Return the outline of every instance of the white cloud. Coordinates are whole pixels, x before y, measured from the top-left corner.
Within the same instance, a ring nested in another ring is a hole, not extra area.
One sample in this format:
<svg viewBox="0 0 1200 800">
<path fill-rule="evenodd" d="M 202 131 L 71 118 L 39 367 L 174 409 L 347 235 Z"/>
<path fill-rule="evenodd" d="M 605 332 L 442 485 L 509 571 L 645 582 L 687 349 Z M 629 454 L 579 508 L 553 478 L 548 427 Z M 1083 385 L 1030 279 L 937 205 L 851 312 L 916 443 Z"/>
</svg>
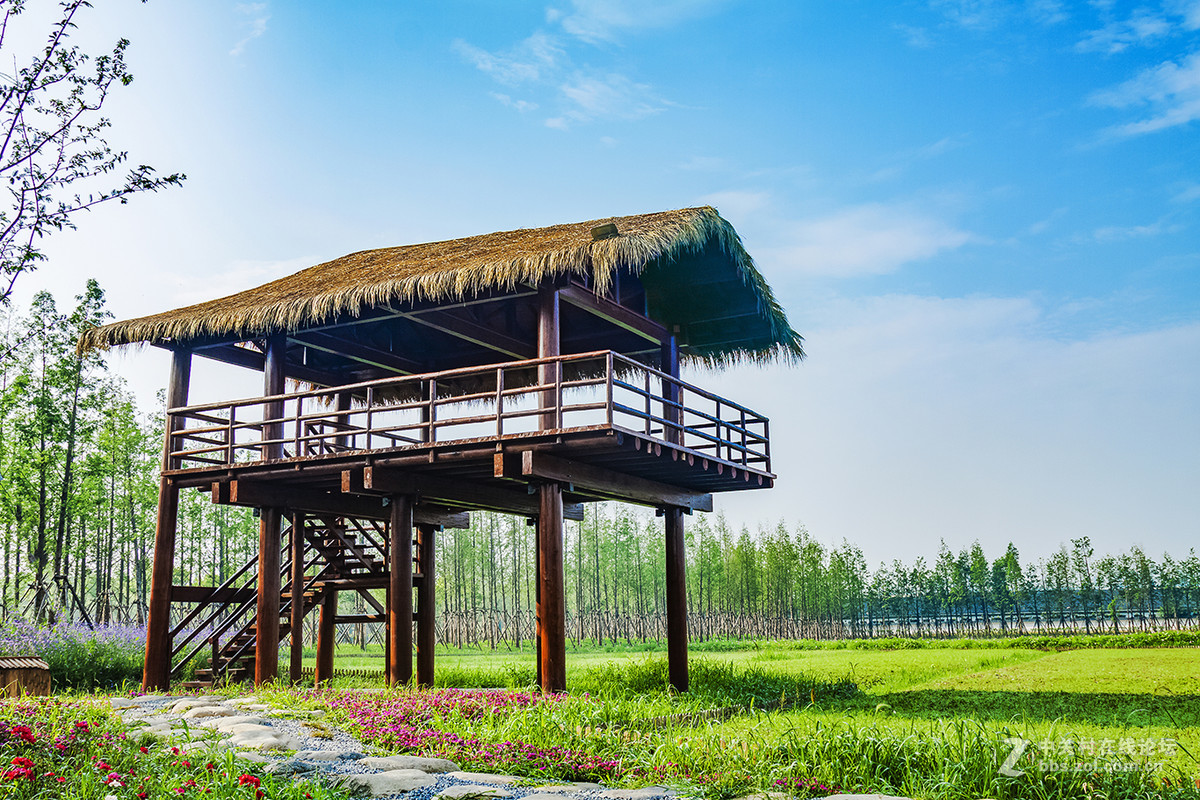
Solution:
<svg viewBox="0 0 1200 800">
<path fill-rule="evenodd" d="M 1123 226 L 1107 226 L 1096 229 L 1093 233 L 1093 238 L 1099 242 L 1113 242 L 1152 237 L 1174 230 L 1161 220 L 1150 224 Z"/>
<path fill-rule="evenodd" d="M 1098 29 L 1090 31 L 1076 45 L 1077 49 L 1083 52 L 1102 52 L 1111 54 L 1121 52 L 1132 46 L 1151 44 L 1169 35 L 1172 31 L 1172 23 L 1162 15 L 1143 8 L 1135 11 L 1128 19 L 1112 21 Z"/>
<path fill-rule="evenodd" d="M 501 53 L 491 53 L 458 38 L 452 44 L 452 49 L 474 66 L 504 85 L 513 86 L 542 80 L 554 72 L 564 54 L 556 38 L 542 32 L 536 32 L 509 50 Z"/>
<path fill-rule="evenodd" d="M 558 18 L 567 33 L 588 42 L 614 42 L 621 31 L 636 31 L 669 27 L 687 20 L 703 17 L 725 4 L 728 0 L 657 0 L 653 2 L 641 2 L 637 0 L 572 0 L 573 11 Z"/>
<path fill-rule="evenodd" d="M 1088 101 L 1095 106 L 1121 109 L 1148 106 L 1151 114 L 1140 120 L 1111 128 L 1109 132 L 1118 136 L 1132 136 L 1159 131 L 1189 123 L 1200 118 L 1200 52 L 1194 52 L 1179 62 L 1168 61 L 1144 71 L 1136 77 L 1113 88 L 1093 94 Z"/>
<path fill-rule="evenodd" d="M 927 29 L 919 27 L 902 24 L 896 24 L 892 27 L 903 35 L 906 42 L 910 47 L 918 49 L 928 49 L 934 45 Z"/>
<path fill-rule="evenodd" d="M 783 517 L 803 522 L 824 541 L 850 540 L 862 546 L 870 559 L 932 555 L 943 536 L 955 550 L 979 537 L 990 552 L 1012 540 L 1026 556 L 1041 557 L 1072 536 L 1091 535 L 1099 550 L 1122 550 L 1137 542 L 1160 552 L 1192 546 L 1200 498 L 1189 486 L 1200 471 L 1200 372 L 1179 367 L 1200 360 L 1200 323 L 1138 333 L 1109 333 L 1068 341 L 1057 338 L 1054 313 L 1028 298 L 887 296 L 855 300 L 831 299 L 792 310 L 793 323 L 805 334 L 809 359 L 795 369 L 739 369 L 699 380 L 703 387 L 737 400 L 752 386 L 751 408 L 770 416 L 777 489 L 720 498 L 719 505 L 734 517 L 771 523 Z"/>
<path fill-rule="evenodd" d="M 944 15 L 952 22 L 967 28 L 990 29 L 999 24 L 1009 11 L 1008 6 L 1001 0 L 930 0 L 930 6 Z"/>
<path fill-rule="evenodd" d="M 788 269 L 798 273 L 845 277 L 893 272 L 906 263 L 931 257 L 943 251 L 958 248 L 973 240 L 973 235 L 926 213 L 906 207 L 872 203 L 848 208 L 820 217 L 796 222 L 784 227 L 786 241 L 782 246 L 758 248 L 761 260 L 773 259 L 778 265 L 777 269 Z"/>
<path fill-rule="evenodd" d="M 1200 184 L 1191 184 L 1175 195 L 1172 199 L 1176 202 L 1185 203 L 1200 200 Z"/>
<path fill-rule="evenodd" d="M 247 46 L 251 41 L 264 35 L 266 31 L 270 16 L 267 3 L 250 3 L 235 5 L 235 11 L 244 18 L 243 23 L 248 29 L 248 33 L 236 43 L 229 53 L 230 56 L 236 57 L 242 54 Z"/>
<path fill-rule="evenodd" d="M 637 83 L 621 74 L 591 75 L 578 72 L 560 86 L 560 90 L 574 107 L 567 116 L 576 121 L 588 121 L 598 118 L 637 119 L 662 111 L 664 102 L 655 97 L 649 85 Z"/>
<path fill-rule="evenodd" d="M 499 101 L 504 105 L 522 112 L 534 110 L 538 108 L 538 104 L 529 101 L 521 100 L 514 100 L 510 95 L 502 93 L 492 92 L 490 95 Z"/>
</svg>

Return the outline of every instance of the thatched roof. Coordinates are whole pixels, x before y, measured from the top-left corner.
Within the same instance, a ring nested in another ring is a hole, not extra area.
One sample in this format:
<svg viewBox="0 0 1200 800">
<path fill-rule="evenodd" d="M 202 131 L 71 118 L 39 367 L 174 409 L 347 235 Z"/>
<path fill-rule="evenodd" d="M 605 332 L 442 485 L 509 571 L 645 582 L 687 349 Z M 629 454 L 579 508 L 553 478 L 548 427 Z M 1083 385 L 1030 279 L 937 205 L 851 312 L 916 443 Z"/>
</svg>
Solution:
<svg viewBox="0 0 1200 800">
<path fill-rule="evenodd" d="M 619 271 L 640 276 L 645 282 L 668 281 L 679 298 L 667 303 L 659 322 L 682 326 L 686 354 L 713 364 L 745 359 L 802 359 L 802 338 L 790 326 L 784 312 L 732 227 L 711 206 L 496 233 L 440 242 L 361 251 L 299 271 L 292 275 L 230 296 L 158 314 L 110 324 L 85 332 L 78 343 L 81 350 L 134 343 L 183 344 L 199 341 L 254 339 L 277 333 L 295 333 L 346 315 L 356 316 L 376 307 L 428 301 L 451 302 L 490 292 L 501 292 L 563 276 L 589 277 L 598 290 L 605 290 Z M 688 285 L 689 277 L 703 270 L 710 286 L 714 270 L 748 297 L 748 327 L 688 343 L 688 313 L 697 298 Z M 591 230 L 607 222 L 617 225 L 617 236 L 594 240 Z"/>
</svg>

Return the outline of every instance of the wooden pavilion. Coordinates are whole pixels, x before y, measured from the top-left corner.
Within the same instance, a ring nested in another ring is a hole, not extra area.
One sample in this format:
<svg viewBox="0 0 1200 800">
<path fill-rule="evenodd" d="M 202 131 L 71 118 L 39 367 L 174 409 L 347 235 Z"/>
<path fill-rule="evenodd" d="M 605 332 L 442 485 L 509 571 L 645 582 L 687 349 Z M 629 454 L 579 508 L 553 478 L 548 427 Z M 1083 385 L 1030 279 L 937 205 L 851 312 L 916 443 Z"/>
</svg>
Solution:
<svg viewBox="0 0 1200 800">
<path fill-rule="evenodd" d="M 465 526 L 470 509 L 489 509 L 536 520 L 538 675 L 546 691 L 565 688 L 564 518 L 580 518 L 583 503 L 613 499 L 656 507 L 665 520 L 669 679 L 681 690 L 688 688 L 683 515 L 712 508 L 712 493 L 772 487 L 768 420 L 748 408 L 679 380 L 681 359 L 716 367 L 740 361 L 800 360 L 802 343 L 730 224 L 711 208 L 703 207 L 358 252 L 228 297 L 90 330 L 79 340 L 81 350 L 144 342 L 172 351 L 165 446 L 151 587 L 143 689 L 165 689 L 184 660 L 211 651 L 209 679 L 254 677 L 256 684 L 276 679 L 281 639 L 291 633 L 291 680 L 300 680 L 303 619 L 319 612 L 316 681 L 331 677 L 336 623 L 385 621 L 388 683 L 411 681 L 416 623 L 416 678 L 431 684 L 435 635 L 434 558 L 437 530 Z M 259 509 L 259 554 L 219 587 L 173 586 L 178 496 L 183 488 L 210 492 L 213 502 Z M 264 372 L 264 396 L 188 406 L 191 357 L 200 356 Z M 371 604 L 368 614 L 338 615 L 339 592 L 358 592 Z M 382 605 L 369 591 L 387 588 Z"/>
</svg>

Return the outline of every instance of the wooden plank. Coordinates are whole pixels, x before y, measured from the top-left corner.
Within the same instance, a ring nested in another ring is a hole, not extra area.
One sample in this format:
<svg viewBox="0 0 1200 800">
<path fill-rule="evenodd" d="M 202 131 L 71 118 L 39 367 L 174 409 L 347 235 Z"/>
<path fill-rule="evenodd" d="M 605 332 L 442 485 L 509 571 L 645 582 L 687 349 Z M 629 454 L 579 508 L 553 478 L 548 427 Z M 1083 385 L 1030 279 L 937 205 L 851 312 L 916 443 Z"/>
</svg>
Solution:
<svg viewBox="0 0 1200 800">
<path fill-rule="evenodd" d="M 668 508 L 664 512 L 666 565 L 665 590 L 667 625 L 668 676 L 672 685 L 680 692 L 688 691 L 687 647 L 688 643 L 683 513 L 679 508 Z"/>
<path fill-rule="evenodd" d="M 147 631 L 142 688 L 143 692 L 164 691 L 169 689 L 172 650 L 170 614 L 178 512 L 178 487 L 167 477 L 161 478 L 148 610 Z M 189 391 L 191 364 L 191 350 L 177 349 L 172 351 L 172 360 L 166 400 L 168 408 L 186 406 Z M 171 427 L 179 422 L 171 421 L 165 433 L 163 468 L 168 470 L 174 466 L 167 457 L 171 450 Z"/>
<path fill-rule="evenodd" d="M 659 508 L 675 507 L 696 511 L 713 511 L 713 499 L 711 494 L 688 490 L 595 465 L 564 459 L 544 452 L 528 450 L 520 453 L 520 472 L 516 473 L 515 459 L 495 456 L 493 469 L 500 471 L 499 477 L 532 479 L 537 478 L 571 484 L 574 490 L 599 496 Z"/>
<path fill-rule="evenodd" d="M 564 301 L 603 319 L 610 323 L 640 336 L 657 344 L 663 342 L 669 335 L 668 330 L 659 323 L 607 298 L 597 296 L 594 292 L 578 284 L 572 283 L 559 290 L 560 297 Z"/>
<path fill-rule="evenodd" d="M 379 467 L 365 467 L 363 471 L 363 482 L 362 491 L 392 494 L 406 494 L 418 496 L 424 500 L 434 500 L 453 506 L 479 508 L 532 517 L 538 515 L 538 501 L 522 488 L 518 489 L 496 487 L 478 483 Z M 582 520 L 582 505 L 576 504 L 569 509 L 564 509 L 565 518 Z"/>
<path fill-rule="evenodd" d="M 564 576 L 563 569 L 563 544 L 562 487 L 556 483 L 545 483 L 538 488 L 539 512 L 537 523 L 538 549 L 538 577 L 539 585 L 537 617 L 539 621 L 539 657 L 541 686 L 545 692 L 558 692 L 566 690 L 566 645 Z"/>
<path fill-rule="evenodd" d="M 388 659 L 387 682 L 390 687 L 408 684 L 412 677 L 412 629 L 413 625 L 412 580 L 412 541 L 413 537 L 412 498 L 407 495 L 394 495 L 391 499 L 388 551 L 389 579 L 387 602 L 387 637 Z"/>
</svg>

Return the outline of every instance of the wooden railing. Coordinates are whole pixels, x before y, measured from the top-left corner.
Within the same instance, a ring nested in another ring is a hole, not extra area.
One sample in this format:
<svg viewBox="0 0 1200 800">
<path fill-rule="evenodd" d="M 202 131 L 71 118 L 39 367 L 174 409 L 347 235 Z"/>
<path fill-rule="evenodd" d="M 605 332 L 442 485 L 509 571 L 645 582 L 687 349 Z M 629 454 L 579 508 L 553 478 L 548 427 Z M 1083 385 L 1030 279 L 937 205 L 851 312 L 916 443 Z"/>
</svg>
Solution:
<svg viewBox="0 0 1200 800">
<path fill-rule="evenodd" d="M 747 408 L 612 351 L 599 351 L 378 380 L 340 387 L 170 409 L 168 414 L 172 429 L 169 458 L 172 469 L 217 468 L 259 462 L 277 445 L 286 457 L 320 458 L 358 451 L 372 451 L 588 429 L 615 428 L 641 434 L 721 460 L 770 472 L 768 419 Z M 351 408 L 339 403 L 339 395 L 352 395 L 357 403 Z"/>
</svg>

